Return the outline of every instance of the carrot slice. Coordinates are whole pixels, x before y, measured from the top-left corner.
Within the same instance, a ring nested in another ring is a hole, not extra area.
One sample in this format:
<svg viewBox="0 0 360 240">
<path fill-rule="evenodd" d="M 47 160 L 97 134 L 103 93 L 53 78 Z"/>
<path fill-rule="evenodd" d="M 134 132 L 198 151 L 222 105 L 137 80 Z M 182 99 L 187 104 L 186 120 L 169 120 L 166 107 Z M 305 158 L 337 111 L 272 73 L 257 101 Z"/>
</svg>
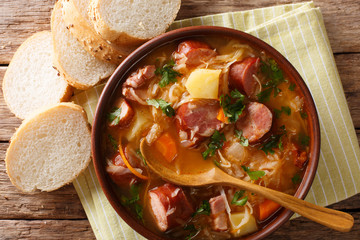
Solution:
<svg viewBox="0 0 360 240">
<path fill-rule="evenodd" d="M 148 177 L 143 175 L 133 168 L 128 161 L 124 153 L 122 146 L 121 141 L 119 141 L 119 153 L 128 169 L 136 176 L 140 178 L 141 179 L 146 180 L 150 179 Z"/>
<path fill-rule="evenodd" d="M 259 220 L 262 221 L 266 219 L 270 216 L 281 207 L 278 203 L 272 201 L 267 199 L 265 199 L 265 201 L 259 205 Z"/>
<path fill-rule="evenodd" d="M 217 119 L 222 122 L 226 124 L 227 124 L 229 123 L 228 118 L 229 117 L 226 117 L 222 108 L 221 107 L 217 115 Z"/>
<path fill-rule="evenodd" d="M 166 132 L 159 137 L 154 144 L 155 148 L 162 154 L 166 161 L 170 163 L 174 160 L 177 155 L 177 151 L 176 144 L 174 140 L 169 133 Z"/>
</svg>

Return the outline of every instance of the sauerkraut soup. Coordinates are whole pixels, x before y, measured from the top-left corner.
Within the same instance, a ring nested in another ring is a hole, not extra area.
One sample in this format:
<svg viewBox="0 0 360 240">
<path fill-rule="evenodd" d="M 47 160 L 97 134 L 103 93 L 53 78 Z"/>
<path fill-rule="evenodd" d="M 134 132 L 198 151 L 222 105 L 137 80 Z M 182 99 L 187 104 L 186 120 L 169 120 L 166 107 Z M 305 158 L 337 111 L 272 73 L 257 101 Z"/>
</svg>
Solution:
<svg viewBox="0 0 360 240">
<path fill-rule="evenodd" d="M 140 151 L 140 143 L 143 139 L 151 146 L 154 156 L 162 163 L 179 174 L 186 173 L 210 167 L 217 167 L 237 178 L 290 194 L 295 193 L 302 179 L 309 155 L 308 121 L 303 98 L 296 84 L 290 81 L 274 60 L 265 53 L 233 39 L 209 37 L 190 39 L 172 43 L 158 48 L 138 63 L 119 90 L 113 104 L 109 106 L 104 134 L 106 154 L 106 170 L 114 184 L 122 204 L 149 229 L 172 239 L 224 239 L 249 235 L 261 229 L 275 217 L 280 205 L 258 195 L 238 188 L 225 186 L 214 186 L 199 188 L 178 186 L 166 182 L 148 169 L 146 162 Z"/>
</svg>

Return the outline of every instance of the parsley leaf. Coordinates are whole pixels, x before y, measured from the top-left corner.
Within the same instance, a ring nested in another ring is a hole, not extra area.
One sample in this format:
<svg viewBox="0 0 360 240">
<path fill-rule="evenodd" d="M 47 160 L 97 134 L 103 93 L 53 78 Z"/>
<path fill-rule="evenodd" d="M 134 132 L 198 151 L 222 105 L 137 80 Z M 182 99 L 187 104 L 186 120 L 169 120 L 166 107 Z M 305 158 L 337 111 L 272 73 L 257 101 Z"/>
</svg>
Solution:
<svg viewBox="0 0 360 240">
<path fill-rule="evenodd" d="M 140 150 L 141 149 L 137 149 L 136 152 L 136 153 L 143 162 L 146 167 L 147 165 L 146 160 L 145 159 Z"/>
<path fill-rule="evenodd" d="M 291 180 L 292 180 L 293 184 L 296 185 L 300 183 L 301 183 L 302 179 L 299 174 L 296 173 Z"/>
<path fill-rule="evenodd" d="M 281 91 L 281 89 L 277 87 L 283 82 L 285 82 L 285 81 L 282 70 L 280 69 L 274 59 L 270 59 L 266 62 L 262 62 L 261 67 L 261 71 L 269 81 L 264 84 L 263 86 L 265 89 L 257 95 L 260 102 L 264 102 L 269 101 L 272 92 L 273 90 L 273 96 L 276 97 Z"/>
<path fill-rule="evenodd" d="M 280 110 L 278 109 L 274 109 L 275 116 L 276 118 L 280 118 L 281 113 L 284 113 L 289 116 L 291 115 L 291 108 L 287 106 L 282 106 Z"/>
<path fill-rule="evenodd" d="M 112 135 L 109 134 L 108 137 L 110 143 L 115 151 L 119 150 L 118 149 L 118 143 L 117 142 Z"/>
<path fill-rule="evenodd" d="M 118 108 L 114 107 L 108 115 L 107 118 L 108 116 L 108 121 L 112 123 L 112 125 L 116 126 L 117 125 L 119 124 L 121 112 L 121 108 Z"/>
<path fill-rule="evenodd" d="M 243 198 L 242 198 L 245 192 L 245 190 L 239 190 L 241 191 L 237 191 L 234 195 L 233 200 L 232 198 L 231 204 L 233 204 L 239 206 L 244 206 L 246 203 L 248 199 L 248 197 L 247 196 Z M 241 198 L 243 199 L 240 199 Z"/>
<path fill-rule="evenodd" d="M 189 240 L 191 239 L 198 234 L 200 230 L 195 228 L 196 227 L 192 224 L 188 225 L 187 225 L 182 229 L 187 230 L 191 231 L 190 232 L 185 238 L 185 240 Z"/>
<path fill-rule="evenodd" d="M 194 216 L 202 214 L 206 215 L 210 215 L 211 211 L 210 209 L 210 205 L 209 201 L 205 200 L 203 200 L 201 204 L 197 210 L 192 215 L 192 217 L 196 217 Z"/>
<path fill-rule="evenodd" d="M 220 163 L 216 160 L 214 158 L 214 164 L 218 167 L 220 167 Z"/>
<path fill-rule="evenodd" d="M 160 87 L 164 87 L 171 83 L 172 82 L 177 82 L 177 79 L 175 79 L 179 76 L 181 76 L 181 74 L 173 69 L 175 62 L 174 60 L 171 60 L 161 68 L 157 68 L 155 72 L 156 75 L 162 76 L 161 81 L 160 79 L 159 85 Z"/>
<path fill-rule="evenodd" d="M 230 123 L 236 122 L 241 114 L 245 106 L 243 103 L 245 96 L 235 89 L 236 90 L 231 91 L 230 96 L 228 95 L 221 95 L 220 98 L 220 104 L 223 110 L 225 117 L 227 117 Z"/>
<path fill-rule="evenodd" d="M 306 112 L 302 109 L 300 111 L 300 115 L 302 119 L 306 119 L 308 116 Z"/>
<path fill-rule="evenodd" d="M 205 160 L 210 156 L 210 157 L 214 155 L 215 155 L 215 151 L 222 148 L 226 139 L 224 133 L 220 133 L 219 131 L 215 130 L 214 134 L 212 135 L 210 139 L 210 143 L 208 145 L 208 149 L 203 152 L 202 155 Z"/>
<path fill-rule="evenodd" d="M 294 91 L 296 87 L 296 84 L 295 83 L 291 83 L 288 89 L 291 91 Z"/>
<path fill-rule="evenodd" d="M 137 218 L 141 220 L 143 219 L 143 208 L 140 204 L 136 203 L 140 200 L 139 190 L 139 186 L 135 184 L 132 184 L 130 188 L 130 193 L 131 197 L 129 198 L 123 195 L 121 197 L 121 202 L 124 206 L 128 206 L 128 207 L 132 206 L 135 211 L 136 215 L 137 213 Z"/>
<path fill-rule="evenodd" d="M 245 138 L 242 134 L 243 134 L 242 130 L 238 131 L 240 130 L 235 129 L 235 136 L 240 139 L 240 143 L 241 145 L 246 147 L 247 145 L 248 147 L 249 143 L 248 139 Z"/>
<path fill-rule="evenodd" d="M 268 141 L 263 144 L 262 145 L 260 149 L 261 150 L 263 150 L 266 154 L 270 153 L 273 154 L 275 153 L 274 150 L 276 148 L 282 149 L 282 142 L 281 138 L 286 134 L 285 126 L 284 125 L 280 127 L 280 129 L 279 133 L 271 136 Z"/>
<path fill-rule="evenodd" d="M 173 117 L 175 114 L 175 110 L 171 107 L 170 103 L 166 102 L 165 100 L 159 99 L 149 99 L 145 101 L 147 101 L 148 105 L 151 105 L 155 107 L 155 108 L 159 108 L 160 107 L 164 114 L 165 114 L 169 117 Z"/>
<path fill-rule="evenodd" d="M 243 165 L 244 166 L 241 166 L 243 169 L 249 176 L 251 180 L 257 180 L 262 177 L 265 176 L 265 172 L 263 171 L 251 171 L 250 168 Z"/>
<path fill-rule="evenodd" d="M 299 135 L 299 141 L 301 145 L 305 147 L 308 146 L 309 146 L 310 138 L 310 137 L 302 133 L 300 134 Z"/>
</svg>

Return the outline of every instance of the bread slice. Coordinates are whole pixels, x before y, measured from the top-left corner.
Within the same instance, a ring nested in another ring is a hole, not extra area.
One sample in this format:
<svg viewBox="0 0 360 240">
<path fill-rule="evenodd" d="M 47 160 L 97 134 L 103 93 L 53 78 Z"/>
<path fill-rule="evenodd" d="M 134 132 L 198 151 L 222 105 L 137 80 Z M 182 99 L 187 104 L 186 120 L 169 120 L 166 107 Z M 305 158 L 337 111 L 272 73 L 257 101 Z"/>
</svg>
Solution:
<svg viewBox="0 0 360 240">
<path fill-rule="evenodd" d="M 45 106 L 50 105 L 69 100 L 72 93 L 72 89 L 62 77 L 58 76 L 58 72 L 52 67 L 53 49 L 51 33 L 48 31 L 43 31 L 35 34 L 27 39 L 18 49 L 12 59 L 6 71 L 2 85 L 4 98 L 10 110 L 18 117 L 22 119 L 26 118 L 32 111 Z"/>
<path fill-rule="evenodd" d="M 82 107 L 72 103 L 61 103 L 35 113 L 25 120 L 23 122 L 11 139 L 10 145 L 7 151 L 5 160 L 6 164 L 6 169 L 12 183 L 19 189 L 24 192 L 31 193 L 38 189 L 42 191 L 53 191 L 73 181 L 89 164 L 91 153 L 90 130 L 86 115 Z"/>
<path fill-rule="evenodd" d="M 57 69 L 64 77 L 69 84 L 78 89 L 87 89 L 95 85 L 102 80 L 110 76 L 116 68 L 116 65 L 99 60 L 85 50 L 77 39 L 71 35 L 71 34 L 62 18 L 61 1 L 58 1 L 54 7 L 51 18 L 51 27 L 53 39 L 55 57 L 54 60 L 54 64 Z"/>
<path fill-rule="evenodd" d="M 68 28 L 73 36 L 81 43 L 85 50 L 95 57 L 103 61 L 112 63 L 117 64 L 121 63 L 124 58 L 132 52 L 132 48 L 116 46 L 116 45 L 106 41 L 101 36 L 97 34 L 93 28 L 91 21 L 89 20 L 87 11 L 90 0 L 68 0 L 62 2 L 62 12 L 63 18 Z"/>
<path fill-rule="evenodd" d="M 95 30 L 105 39 L 120 45 L 136 45 L 161 34 L 164 33 L 169 26 L 174 20 L 180 8 L 181 0 L 97 0 L 91 0 L 89 7 L 89 13 L 90 19 L 93 23 Z"/>
</svg>

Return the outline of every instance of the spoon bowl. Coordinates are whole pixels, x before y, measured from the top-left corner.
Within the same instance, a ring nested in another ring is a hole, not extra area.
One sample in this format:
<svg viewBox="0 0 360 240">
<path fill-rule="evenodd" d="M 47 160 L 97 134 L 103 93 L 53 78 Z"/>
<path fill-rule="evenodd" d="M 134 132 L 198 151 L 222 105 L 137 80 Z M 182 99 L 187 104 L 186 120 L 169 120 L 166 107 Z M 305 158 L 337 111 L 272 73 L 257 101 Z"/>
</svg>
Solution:
<svg viewBox="0 0 360 240">
<path fill-rule="evenodd" d="M 224 185 L 235 186 L 248 191 L 262 196 L 277 203 L 286 208 L 320 224 L 341 232 L 346 232 L 350 231 L 353 225 L 354 221 L 353 217 L 349 214 L 339 211 L 318 206 L 284 193 L 277 191 L 235 178 L 227 174 L 219 168 L 215 166 L 202 172 L 196 172 L 184 174 L 179 174 L 163 165 L 151 154 L 152 150 L 150 146 L 147 144 L 145 139 L 143 139 L 140 144 L 140 150 L 146 161 L 148 167 L 154 172 L 160 176 L 165 180 L 173 183 L 177 185 L 199 187 L 210 185 Z"/>
</svg>

